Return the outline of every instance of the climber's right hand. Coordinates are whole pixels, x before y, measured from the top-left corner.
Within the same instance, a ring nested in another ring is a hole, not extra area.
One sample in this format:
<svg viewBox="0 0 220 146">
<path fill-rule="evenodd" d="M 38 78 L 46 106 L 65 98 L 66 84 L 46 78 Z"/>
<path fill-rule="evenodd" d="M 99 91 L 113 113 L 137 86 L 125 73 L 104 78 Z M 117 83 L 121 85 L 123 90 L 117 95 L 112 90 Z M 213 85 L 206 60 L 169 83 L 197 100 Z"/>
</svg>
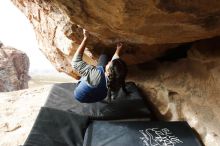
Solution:
<svg viewBox="0 0 220 146">
<path fill-rule="evenodd" d="M 89 36 L 89 34 L 86 29 L 83 29 L 83 32 L 84 38 L 88 38 Z"/>
</svg>

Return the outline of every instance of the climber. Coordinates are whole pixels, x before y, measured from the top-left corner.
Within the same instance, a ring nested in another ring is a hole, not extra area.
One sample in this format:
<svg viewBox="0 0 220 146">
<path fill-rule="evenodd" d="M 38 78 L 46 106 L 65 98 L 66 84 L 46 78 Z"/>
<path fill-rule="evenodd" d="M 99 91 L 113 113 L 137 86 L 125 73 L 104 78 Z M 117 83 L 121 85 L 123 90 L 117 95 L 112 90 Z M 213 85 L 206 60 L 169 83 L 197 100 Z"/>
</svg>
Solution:
<svg viewBox="0 0 220 146">
<path fill-rule="evenodd" d="M 78 101 L 88 103 L 100 101 L 106 98 L 111 99 L 115 92 L 118 92 L 121 87 L 125 93 L 126 92 L 125 87 L 125 80 L 127 73 L 127 67 L 124 61 L 122 61 L 119 57 L 123 44 L 118 42 L 116 50 L 111 60 L 111 61 L 108 62 L 108 58 L 106 54 L 104 54 L 100 55 L 97 66 L 90 65 L 83 61 L 82 58 L 86 45 L 89 34 L 86 30 L 83 30 L 84 38 L 74 55 L 72 61 L 72 65 L 73 69 L 77 71 L 81 76 L 81 78 L 78 83 L 77 86 L 74 91 L 74 96 Z"/>
</svg>

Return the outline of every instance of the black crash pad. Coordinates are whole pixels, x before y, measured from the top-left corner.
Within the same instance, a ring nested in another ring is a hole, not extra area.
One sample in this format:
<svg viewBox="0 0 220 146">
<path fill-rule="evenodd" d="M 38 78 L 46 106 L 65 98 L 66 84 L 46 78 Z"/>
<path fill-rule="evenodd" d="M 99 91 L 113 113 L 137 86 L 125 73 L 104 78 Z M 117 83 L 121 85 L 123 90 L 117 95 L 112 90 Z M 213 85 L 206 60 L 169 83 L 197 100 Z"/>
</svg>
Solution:
<svg viewBox="0 0 220 146">
<path fill-rule="evenodd" d="M 85 131 L 88 126 L 88 118 L 83 116 L 77 115 L 77 114 L 59 110 L 45 107 L 42 107 L 37 118 L 33 127 L 24 145 L 25 146 L 82 146 L 83 144 L 83 139 Z"/>
<path fill-rule="evenodd" d="M 58 110 L 52 108 L 42 107 L 33 127 L 24 145 L 25 146 L 91 146 L 202 146 L 196 138 L 188 124 L 185 122 L 170 122 L 156 121 L 152 122 L 146 121 L 128 121 L 124 120 L 98 121 L 90 121 L 87 117 L 75 114 L 70 112 Z"/>
<path fill-rule="evenodd" d="M 48 99 L 45 105 L 47 107 L 53 108 L 61 110 L 73 112 L 80 115 L 87 116 L 93 119 L 103 119 L 107 120 L 112 119 L 120 119 L 141 118 L 145 118 L 152 119 L 153 115 L 152 113 L 147 106 L 143 96 L 140 93 L 136 85 L 132 82 L 128 82 L 127 84 L 126 82 L 126 88 L 128 92 L 129 90 L 129 94 L 125 96 L 121 90 L 118 94 L 118 95 L 117 99 L 110 103 L 108 103 L 104 101 L 93 103 L 81 103 L 76 100 L 73 96 L 73 92 L 77 84 L 73 83 L 67 83 L 55 84 L 51 90 L 49 96 L 48 94 Z"/>
<path fill-rule="evenodd" d="M 132 121 L 128 122 L 124 121 L 94 121 L 87 129 L 85 136 L 84 142 L 84 146 L 201 146 L 201 145 L 195 136 L 193 132 L 189 126 L 186 122 L 166 122 L 158 121 L 150 122 Z"/>
<path fill-rule="evenodd" d="M 159 121 L 150 122 L 152 113 L 150 111 L 147 107 L 143 98 L 136 87 L 134 83 L 127 83 L 126 88 L 130 92 L 129 96 L 119 96 L 116 100 L 111 103 L 100 102 L 87 104 L 80 103 L 71 97 L 74 95 L 72 94 L 76 84 L 65 83 L 63 84 L 57 84 L 53 87 L 46 103 L 41 109 L 33 127 L 24 145 L 25 146 L 82 146 L 84 143 L 84 146 L 157 146 L 166 146 L 164 145 L 159 145 L 155 142 L 161 141 L 165 139 L 167 143 L 167 146 L 200 146 L 195 136 L 186 122 L 157 122 Z M 150 129 L 149 134 L 147 135 L 146 129 Z M 149 144 L 149 140 L 154 143 Z M 111 121 L 103 121 L 107 119 Z M 171 142 L 176 142 L 175 144 Z"/>
</svg>

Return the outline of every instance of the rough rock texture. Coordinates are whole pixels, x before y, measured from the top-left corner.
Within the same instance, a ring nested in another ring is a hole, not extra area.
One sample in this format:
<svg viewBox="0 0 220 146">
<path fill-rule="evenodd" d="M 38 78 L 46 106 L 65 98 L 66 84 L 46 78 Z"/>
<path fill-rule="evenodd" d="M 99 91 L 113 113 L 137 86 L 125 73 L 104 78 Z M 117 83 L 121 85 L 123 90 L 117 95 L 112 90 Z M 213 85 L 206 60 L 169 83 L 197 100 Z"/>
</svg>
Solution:
<svg viewBox="0 0 220 146">
<path fill-rule="evenodd" d="M 78 26 L 85 28 L 91 33 L 91 36 L 88 48 L 93 53 L 87 52 L 86 59 L 91 63 L 96 64 L 97 56 L 103 48 L 112 53 L 115 43 L 121 41 L 127 44 L 124 55 L 122 56 L 128 64 L 134 64 L 144 62 L 160 55 L 169 48 L 171 48 L 177 44 L 212 37 L 220 34 L 220 1 L 212 0 L 199 0 L 182 1 L 172 0 L 168 1 L 162 0 L 104 0 L 26 0 L 11 0 L 15 5 L 22 10 L 33 25 L 38 39 L 40 48 L 51 62 L 56 66 L 57 70 L 64 72 L 75 78 L 78 76 L 72 69 L 70 63 L 70 59 L 72 55 L 71 50 L 74 52 L 80 41 L 82 39 L 81 30 Z"/>
<path fill-rule="evenodd" d="M 28 74 L 29 66 L 29 61 L 28 56 L 24 53 L 20 51 L 10 47 L 4 47 L 3 44 L 0 48 L 0 92 L 5 92 L 18 90 L 28 88 L 28 84 L 29 78 L 30 78 Z"/>
<path fill-rule="evenodd" d="M 87 0 L 11 0 L 27 17 L 33 25 L 41 50 L 54 65 L 58 70 L 66 73 L 74 78 L 78 78 L 77 74 L 71 67 L 70 60 L 82 39 L 82 27 L 87 29 L 91 34 L 85 57 L 86 61 L 95 64 L 98 56 L 104 49 L 111 53 L 114 51 L 115 44 L 122 41 L 126 43 L 122 57 L 128 64 L 136 64 L 145 62 L 159 56 L 169 49 L 183 43 L 214 37 L 220 35 L 220 1 L 214 0 L 188 0 L 182 1 L 170 0 Z M 190 125 L 196 129 L 207 146 L 217 146 L 220 142 L 220 132 L 219 125 L 220 121 L 218 113 L 220 112 L 219 105 L 220 101 L 218 98 L 220 94 L 220 82 L 218 78 L 220 73 L 219 62 L 218 39 L 212 41 L 204 42 L 196 42 L 193 47 L 188 53 L 188 57 L 174 62 L 152 62 L 149 64 L 135 66 L 130 68 L 130 78 L 139 84 L 156 106 L 161 114 L 169 120 L 178 120 L 183 119 L 188 121 Z"/>
<path fill-rule="evenodd" d="M 135 81 L 143 90 L 149 99 L 155 106 L 160 114 L 167 120 L 187 120 L 191 127 L 193 127 L 198 132 L 206 146 L 219 146 L 220 142 L 220 115 L 219 117 L 220 109 L 220 78 L 219 80 L 220 72 L 220 43 L 219 45 L 220 38 L 216 38 L 211 40 L 196 42 L 188 52 L 187 58 L 183 58 L 173 62 L 167 61 L 162 63 L 157 61 L 148 64 L 132 67 L 130 69 L 130 79 Z"/>
</svg>

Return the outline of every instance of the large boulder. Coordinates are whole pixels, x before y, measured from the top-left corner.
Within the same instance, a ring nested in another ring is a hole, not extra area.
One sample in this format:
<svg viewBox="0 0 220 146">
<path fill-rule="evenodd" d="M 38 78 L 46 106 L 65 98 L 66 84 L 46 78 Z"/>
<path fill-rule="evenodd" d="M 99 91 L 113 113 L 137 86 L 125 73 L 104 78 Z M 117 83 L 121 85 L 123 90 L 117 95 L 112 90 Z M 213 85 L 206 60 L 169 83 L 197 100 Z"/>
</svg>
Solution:
<svg viewBox="0 0 220 146">
<path fill-rule="evenodd" d="M 159 56 L 169 49 L 180 43 L 189 42 L 196 40 L 213 37 L 220 34 L 220 1 L 212 0 L 208 1 L 204 0 L 179 1 L 175 0 L 166 1 L 162 0 L 90 0 L 79 1 L 77 0 L 51 0 L 47 1 L 39 0 L 30 1 L 24 0 L 11 0 L 27 17 L 33 25 L 38 39 L 40 48 L 57 69 L 58 70 L 66 73 L 75 78 L 79 77 L 76 72 L 72 70 L 70 62 L 72 55 L 71 50 L 74 52 L 82 39 L 82 27 L 87 29 L 91 35 L 87 51 L 85 57 L 86 60 L 95 65 L 98 56 L 103 49 L 109 50 L 109 52 L 114 51 L 114 44 L 120 41 L 127 43 L 123 57 L 128 64 L 138 64 Z"/>
<path fill-rule="evenodd" d="M 29 60 L 27 55 L 23 52 L 15 49 L 11 47 L 6 47 L 2 44 L 0 48 L 0 92 L 6 92 L 13 91 L 17 90 L 24 89 L 28 88 L 28 82 L 30 78 L 28 74 L 29 66 Z"/>
<path fill-rule="evenodd" d="M 219 105 L 220 101 L 218 97 L 220 96 L 219 63 L 220 56 L 219 49 L 219 38 L 206 41 L 197 41 L 188 52 L 188 56 L 175 62 L 151 62 L 147 64 L 136 65 L 153 59 L 162 55 L 168 50 L 173 48 L 183 43 L 196 41 L 213 37 L 220 35 L 220 1 L 212 0 L 193 0 L 189 1 L 165 0 L 88 0 L 81 1 L 77 0 L 11 0 L 27 17 L 33 25 L 39 44 L 41 50 L 51 62 L 59 71 L 64 72 L 73 77 L 78 79 L 79 75 L 71 68 L 71 59 L 76 49 L 79 45 L 82 39 L 82 28 L 86 29 L 90 32 L 90 36 L 87 48 L 84 56 L 86 61 L 92 64 L 96 64 L 97 58 L 104 48 L 108 53 L 113 53 L 116 42 L 125 42 L 126 45 L 122 57 L 129 65 L 129 78 L 137 83 L 157 108 L 159 113 L 168 120 L 187 120 L 191 126 L 195 128 L 200 135 L 205 145 L 218 146 L 220 142 L 219 115 L 220 110 Z"/>
<path fill-rule="evenodd" d="M 220 72 L 220 43 L 219 45 L 220 38 L 216 38 L 210 40 L 200 41 L 196 42 L 188 52 L 187 58 L 183 58 L 176 61 L 166 61 L 164 62 L 156 61 L 142 65 L 130 67 L 130 79 L 136 82 L 143 90 L 143 92 L 154 105 L 159 115 L 167 120 L 185 120 L 198 132 L 206 146 L 219 146 L 220 142 L 220 115 L 219 117 L 220 109 L 220 78 L 219 80 Z"/>
</svg>

